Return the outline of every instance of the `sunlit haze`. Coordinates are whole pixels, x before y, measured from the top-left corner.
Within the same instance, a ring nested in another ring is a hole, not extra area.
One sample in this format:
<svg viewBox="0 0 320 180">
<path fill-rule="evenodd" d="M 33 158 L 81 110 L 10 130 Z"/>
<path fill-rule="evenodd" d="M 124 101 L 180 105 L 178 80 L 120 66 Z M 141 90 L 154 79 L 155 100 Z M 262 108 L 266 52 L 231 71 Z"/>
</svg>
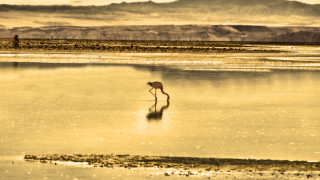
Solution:
<svg viewBox="0 0 320 180">
<path fill-rule="evenodd" d="M 85 1 L 81 0 L 74 1 L 76 0 L 57 0 L 53 1 L 37 0 L 1 0 L 1 2 L 0 4 L 16 4 L 35 5 L 106 5 L 112 3 L 120 3 L 125 1 L 126 2 L 139 2 L 137 1 L 144 2 L 148 0 L 89 0 Z M 310 4 L 320 4 L 320 0 L 296 0 L 298 1 Z M 175 0 L 153 0 L 153 2 L 160 2 L 158 3 L 165 2 L 171 2 Z"/>
<path fill-rule="evenodd" d="M 113 3 L 129 2 L 144 2 L 147 0 L 85 0 L 87 1 L 80 0 L 76 1 L 72 0 L 57 0 L 53 1 L 37 0 L 2 0 L 0 4 L 16 4 L 35 5 L 107 5 Z M 171 2 L 175 0 L 153 0 L 153 2 L 160 2 L 158 3 L 165 2 Z"/>
</svg>

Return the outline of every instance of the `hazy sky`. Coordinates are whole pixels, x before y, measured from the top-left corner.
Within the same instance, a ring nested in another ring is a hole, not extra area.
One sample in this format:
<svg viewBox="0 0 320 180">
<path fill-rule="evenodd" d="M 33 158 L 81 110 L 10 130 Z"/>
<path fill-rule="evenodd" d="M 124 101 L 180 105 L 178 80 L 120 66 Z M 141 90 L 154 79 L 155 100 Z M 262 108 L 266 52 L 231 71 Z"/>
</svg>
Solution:
<svg viewBox="0 0 320 180">
<path fill-rule="evenodd" d="M 62 5 L 60 4 L 67 5 L 106 5 L 112 3 L 120 3 L 124 1 L 129 2 L 146 1 L 148 0 L 56 0 L 52 1 L 44 0 L 1 0 L 0 3 L 1 4 L 21 4 L 40 5 L 58 5 L 56 4 Z M 171 2 L 175 0 L 173 0 L 153 0 L 153 2 Z"/>
<path fill-rule="evenodd" d="M 17 4 L 36 5 L 59 5 L 63 4 L 68 5 L 104 5 L 112 3 L 120 3 L 124 1 L 124 0 L 56 0 L 52 1 L 44 0 L 1 0 L 0 3 L 1 4 Z M 305 3 L 314 4 L 320 4 L 320 0 L 297 0 Z M 170 2 L 175 0 L 152 0 L 155 2 Z M 146 1 L 148 0 L 125 0 L 127 2 Z"/>
</svg>

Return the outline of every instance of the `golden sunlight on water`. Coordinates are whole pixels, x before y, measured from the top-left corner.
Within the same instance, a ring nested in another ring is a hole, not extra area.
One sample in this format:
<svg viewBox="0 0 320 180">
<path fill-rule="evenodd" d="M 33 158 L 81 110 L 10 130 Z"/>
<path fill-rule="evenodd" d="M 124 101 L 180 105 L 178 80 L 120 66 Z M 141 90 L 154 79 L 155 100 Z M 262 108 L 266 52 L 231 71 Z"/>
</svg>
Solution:
<svg viewBox="0 0 320 180">
<path fill-rule="evenodd" d="M 190 72 L 150 66 L 125 66 L 99 65 L 84 66 L 73 65 L 63 66 L 38 64 L 26 66 L 20 65 L 16 68 L 12 65 L 1 67 L 0 76 L 0 136 L 0 155 L 11 155 L 53 153 L 98 153 L 166 155 L 239 158 L 260 158 L 302 160 L 320 160 L 319 120 L 320 96 L 320 73 L 313 71 L 278 71 L 261 73 L 219 72 Z M 159 92 L 159 99 L 156 105 L 152 95 L 148 92 L 149 88 L 145 82 L 157 80 L 164 82 L 164 90 L 170 94 L 171 98 L 170 103 L 166 102 L 166 97 Z"/>
</svg>

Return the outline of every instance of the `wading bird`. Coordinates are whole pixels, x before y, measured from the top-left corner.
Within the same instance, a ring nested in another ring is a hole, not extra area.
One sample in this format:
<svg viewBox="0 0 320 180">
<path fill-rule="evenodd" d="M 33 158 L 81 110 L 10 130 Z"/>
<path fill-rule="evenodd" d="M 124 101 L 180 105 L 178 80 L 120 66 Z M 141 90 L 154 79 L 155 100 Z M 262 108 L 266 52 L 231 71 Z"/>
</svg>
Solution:
<svg viewBox="0 0 320 180">
<path fill-rule="evenodd" d="M 156 91 L 158 89 L 160 89 L 162 93 L 166 95 L 167 96 L 167 100 L 168 102 L 170 98 L 169 94 L 165 93 L 163 90 L 163 86 L 161 82 L 155 81 L 153 82 L 148 82 L 147 84 L 152 87 L 149 91 L 152 95 L 154 95 L 155 99 L 156 100 L 157 100 Z M 154 89 L 155 89 L 155 94 L 152 93 L 151 90 Z"/>
</svg>

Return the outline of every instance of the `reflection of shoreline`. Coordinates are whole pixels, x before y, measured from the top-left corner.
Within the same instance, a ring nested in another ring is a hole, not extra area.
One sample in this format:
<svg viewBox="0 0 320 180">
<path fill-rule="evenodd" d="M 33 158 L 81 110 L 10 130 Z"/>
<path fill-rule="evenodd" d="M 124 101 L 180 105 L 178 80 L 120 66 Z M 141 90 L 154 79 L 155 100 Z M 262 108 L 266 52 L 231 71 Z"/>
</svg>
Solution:
<svg viewBox="0 0 320 180">
<path fill-rule="evenodd" d="M 164 110 L 168 108 L 170 104 L 168 100 L 167 103 L 167 104 L 161 107 L 160 111 L 157 111 L 157 100 L 155 100 L 155 103 L 149 108 L 149 112 L 146 116 L 146 117 L 148 120 L 149 121 L 155 121 L 162 120 L 163 112 Z M 154 111 L 153 109 L 154 107 Z"/>
<path fill-rule="evenodd" d="M 122 155 L 116 155 L 110 154 L 100 155 L 90 154 L 92 155 L 82 154 L 69 155 L 61 154 L 52 154 L 48 155 L 26 155 L 24 160 L 31 161 L 39 161 L 43 163 L 51 162 L 84 163 L 93 167 L 118 168 L 144 168 L 157 168 L 158 172 L 162 172 L 161 174 L 168 176 L 169 175 L 177 175 L 190 176 L 194 175 L 199 176 L 204 176 L 226 178 L 296 178 L 316 178 L 320 176 L 320 172 L 319 170 L 320 162 L 295 161 L 277 160 L 266 160 L 244 159 L 209 158 L 185 157 L 159 156 Z"/>
<path fill-rule="evenodd" d="M 249 75 L 254 73 L 258 73 L 264 75 L 273 72 L 304 71 L 320 71 L 320 51 L 313 48 L 314 54 L 308 55 L 303 47 L 297 48 L 297 53 L 292 52 L 277 54 L 267 54 L 263 53 L 247 54 L 241 54 L 237 53 L 225 54 L 221 53 L 218 57 L 213 53 L 145 53 L 141 52 L 135 53 L 123 53 L 119 52 L 115 53 L 95 52 L 91 51 L 63 52 L 54 51 L 50 52 L 29 53 L 19 50 L 0 54 L 0 68 L 9 68 L 13 67 L 24 68 L 48 68 L 71 67 L 98 66 L 130 66 L 137 69 L 143 69 L 155 72 L 161 72 L 164 77 L 174 79 L 178 76 L 183 77 L 187 73 L 195 77 L 220 80 L 226 75 L 236 79 L 238 75 L 229 73 L 240 73 Z M 216 78 L 217 74 L 221 77 Z"/>
</svg>

